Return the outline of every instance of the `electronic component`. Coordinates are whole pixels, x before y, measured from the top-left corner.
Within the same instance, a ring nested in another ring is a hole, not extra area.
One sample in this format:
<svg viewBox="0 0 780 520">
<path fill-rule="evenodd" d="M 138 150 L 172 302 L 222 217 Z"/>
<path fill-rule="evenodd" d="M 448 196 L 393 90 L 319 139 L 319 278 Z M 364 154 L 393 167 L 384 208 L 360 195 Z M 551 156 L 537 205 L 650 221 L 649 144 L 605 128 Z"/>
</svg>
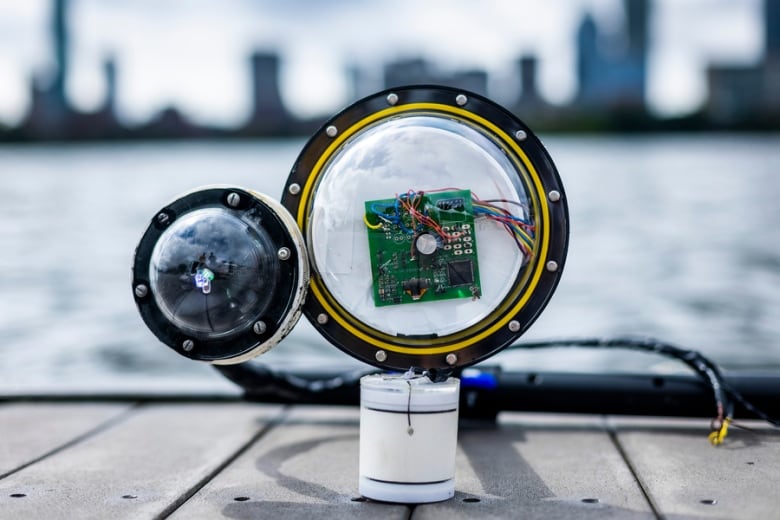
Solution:
<svg viewBox="0 0 780 520">
<path fill-rule="evenodd" d="M 367 227 L 372 271 L 375 305 L 380 306 L 461 298 L 479 298 L 481 294 L 478 269 L 477 251 L 471 191 L 467 190 L 419 192 L 411 191 L 391 199 L 365 201 L 365 222 Z"/>
</svg>

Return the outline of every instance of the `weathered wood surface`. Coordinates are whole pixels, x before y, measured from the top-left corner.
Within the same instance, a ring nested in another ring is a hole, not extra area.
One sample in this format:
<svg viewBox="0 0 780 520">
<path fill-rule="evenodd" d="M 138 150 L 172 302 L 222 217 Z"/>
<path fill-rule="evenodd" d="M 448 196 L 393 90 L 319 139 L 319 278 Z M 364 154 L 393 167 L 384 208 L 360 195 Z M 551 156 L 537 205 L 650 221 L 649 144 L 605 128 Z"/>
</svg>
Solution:
<svg viewBox="0 0 780 520">
<path fill-rule="evenodd" d="M 726 443 L 716 449 L 702 442 L 703 429 L 700 421 L 665 421 L 642 419 L 612 419 L 618 441 L 658 510 L 673 518 L 711 517 L 722 518 L 780 519 L 780 433 L 759 422 L 747 423 L 754 431 L 750 433 L 732 428 Z"/>
<path fill-rule="evenodd" d="M 167 515 L 257 437 L 279 412 L 279 408 L 258 408 L 232 404 L 223 404 L 219 406 L 197 405 L 171 405 L 139 406 L 121 420 L 59 451 L 0 480 L 0 518 L 150 518 Z M 43 429 L 57 430 L 57 423 L 44 418 L 37 426 Z"/>
<path fill-rule="evenodd" d="M 56 451 L 103 427 L 107 426 L 130 408 L 129 404 L 55 404 L 31 404 L 25 405 L 11 404 L 0 407 L 0 476 L 4 476 Z"/>
<path fill-rule="evenodd" d="M 412 510 L 406 506 L 363 502 L 357 501 L 358 457 L 358 409 L 340 408 L 335 409 L 302 407 L 291 409 L 282 422 L 195 495 L 172 516 L 177 519 L 203 518 L 210 519 L 223 517 L 241 519 L 266 518 L 377 518 L 406 519 Z"/>
<path fill-rule="evenodd" d="M 535 414 L 503 414 L 498 424 L 462 423 L 459 436 L 455 498 L 442 503 L 413 506 L 374 503 L 357 497 L 358 463 L 358 410 L 354 408 L 285 407 L 234 403 L 166 404 L 17 403 L 0 405 L 0 518 L 230 518 L 245 519 L 266 517 L 315 518 L 780 518 L 780 433 L 765 428 L 758 433 L 733 430 L 723 447 L 714 448 L 707 443 L 708 421 L 613 418 Z"/>
</svg>

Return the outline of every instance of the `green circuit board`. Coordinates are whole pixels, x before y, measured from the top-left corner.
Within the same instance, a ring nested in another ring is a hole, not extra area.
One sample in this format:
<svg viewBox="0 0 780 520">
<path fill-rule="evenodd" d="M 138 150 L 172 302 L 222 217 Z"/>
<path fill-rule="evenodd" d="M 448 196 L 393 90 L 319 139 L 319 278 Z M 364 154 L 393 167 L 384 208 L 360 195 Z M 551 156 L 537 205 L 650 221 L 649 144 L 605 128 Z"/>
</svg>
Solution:
<svg viewBox="0 0 780 520">
<path fill-rule="evenodd" d="M 365 201 L 365 222 L 368 233 L 369 250 L 373 282 L 373 295 L 376 307 L 400 304 L 427 302 L 459 298 L 478 299 L 481 295 L 477 254 L 477 247 L 471 193 L 468 189 L 428 193 L 422 192 L 409 192 L 394 198 Z"/>
</svg>

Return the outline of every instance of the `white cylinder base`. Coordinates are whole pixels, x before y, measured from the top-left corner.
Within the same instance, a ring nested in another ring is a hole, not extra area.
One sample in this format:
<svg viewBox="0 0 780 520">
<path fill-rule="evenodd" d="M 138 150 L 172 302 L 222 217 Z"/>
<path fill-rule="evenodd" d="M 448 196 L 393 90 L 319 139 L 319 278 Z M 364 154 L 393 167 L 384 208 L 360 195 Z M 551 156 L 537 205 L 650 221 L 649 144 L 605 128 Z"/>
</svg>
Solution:
<svg viewBox="0 0 780 520">
<path fill-rule="evenodd" d="M 454 497 L 455 454 L 457 443 L 459 379 L 451 378 L 441 383 L 433 383 L 426 377 L 408 377 L 404 375 L 372 375 L 361 378 L 360 447 L 359 491 L 362 496 L 375 500 L 400 503 L 424 503 L 441 501 Z"/>
<path fill-rule="evenodd" d="M 381 482 L 370 479 L 361 475 L 359 479 L 359 492 L 361 496 L 375 500 L 387 502 L 410 504 L 440 502 L 454 497 L 454 479 L 430 484 L 408 484 Z"/>
</svg>

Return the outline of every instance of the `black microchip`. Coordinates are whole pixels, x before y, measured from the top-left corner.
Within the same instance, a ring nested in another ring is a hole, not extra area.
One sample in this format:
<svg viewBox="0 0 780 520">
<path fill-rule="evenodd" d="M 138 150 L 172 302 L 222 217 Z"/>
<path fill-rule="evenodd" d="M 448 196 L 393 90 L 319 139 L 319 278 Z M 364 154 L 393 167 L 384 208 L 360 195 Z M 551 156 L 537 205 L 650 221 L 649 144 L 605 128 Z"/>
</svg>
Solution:
<svg viewBox="0 0 780 520">
<path fill-rule="evenodd" d="M 474 275 L 473 264 L 471 260 L 463 260 L 461 261 L 457 261 L 449 262 L 447 265 L 449 284 L 451 286 L 471 285 L 474 281 Z"/>
<path fill-rule="evenodd" d="M 457 198 L 440 199 L 436 203 L 436 207 L 443 210 L 450 210 L 463 211 L 465 203 L 463 197 Z"/>
</svg>

